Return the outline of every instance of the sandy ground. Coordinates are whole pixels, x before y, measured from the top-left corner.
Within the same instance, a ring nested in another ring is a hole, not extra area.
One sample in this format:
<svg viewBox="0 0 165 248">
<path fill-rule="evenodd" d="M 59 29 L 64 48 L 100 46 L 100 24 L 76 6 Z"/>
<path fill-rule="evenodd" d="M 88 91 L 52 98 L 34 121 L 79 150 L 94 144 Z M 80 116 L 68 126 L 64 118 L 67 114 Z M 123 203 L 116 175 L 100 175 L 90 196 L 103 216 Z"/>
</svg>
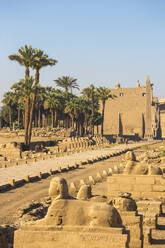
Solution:
<svg viewBox="0 0 165 248">
<path fill-rule="evenodd" d="M 59 157 L 47 160 L 35 162 L 36 163 L 31 163 L 22 165 L 9 167 L 5 168 L 0 168 L 0 186 L 8 183 L 11 178 L 15 180 L 19 180 L 23 179 L 27 176 L 32 176 L 30 177 L 36 176 L 39 172 L 43 173 L 47 173 L 49 169 L 55 170 L 59 167 L 63 168 L 67 165 L 73 165 L 74 163 L 78 163 L 85 160 L 95 158 L 98 156 L 109 154 L 113 154 L 112 153 L 117 151 L 121 151 L 125 149 L 132 148 L 136 146 L 141 146 L 142 144 L 146 144 L 146 142 L 139 142 L 141 143 L 127 144 L 128 145 L 124 144 L 114 146 L 111 148 L 106 148 L 98 150 L 91 150 L 79 153 L 73 154 L 67 156 Z"/>
<path fill-rule="evenodd" d="M 37 182 L 25 184 L 23 187 L 17 188 L 10 191 L 4 193 L 0 193 L 0 210 L 1 208 L 0 221 L 1 225 L 4 224 L 13 224 L 16 220 L 16 214 L 17 210 L 25 205 L 32 203 L 34 201 L 41 201 L 43 198 L 48 196 L 48 191 L 50 180 L 55 176 L 52 176 L 45 179 Z M 84 179 L 85 182 L 88 179 L 89 175 L 95 177 L 97 172 L 100 172 L 101 174 L 104 169 L 112 168 L 115 165 L 119 165 L 123 160 L 125 155 L 123 153 L 122 155 L 110 158 L 106 160 L 95 163 L 91 165 L 87 165 L 81 168 L 71 171 L 58 174 L 59 177 L 64 177 L 68 183 L 73 182 L 78 186 L 80 179 Z M 99 194 L 106 195 L 106 183 L 97 183 L 93 188 L 93 194 Z M 155 145 L 149 145 L 152 147 L 161 146 L 161 143 Z M 48 161 L 43 161 L 46 162 Z"/>
<path fill-rule="evenodd" d="M 24 142 L 24 136 L 14 136 L 12 137 L 8 136 L 4 137 L 1 133 L 0 136 L 0 144 L 8 143 L 13 142 Z M 50 137 L 32 137 L 31 141 L 33 142 L 36 141 L 48 141 L 53 140 L 60 139 L 60 137 L 54 136 Z"/>
</svg>

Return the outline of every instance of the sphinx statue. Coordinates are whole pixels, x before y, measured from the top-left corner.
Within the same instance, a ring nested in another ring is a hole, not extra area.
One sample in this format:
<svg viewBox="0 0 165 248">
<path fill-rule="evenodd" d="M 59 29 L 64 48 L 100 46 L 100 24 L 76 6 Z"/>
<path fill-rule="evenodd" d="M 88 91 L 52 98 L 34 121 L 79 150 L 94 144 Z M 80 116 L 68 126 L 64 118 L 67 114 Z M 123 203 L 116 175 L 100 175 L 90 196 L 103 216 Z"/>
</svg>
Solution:
<svg viewBox="0 0 165 248">
<path fill-rule="evenodd" d="M 137 161 L 134 152 L 130 151 L 128 153 L 127 151 L 125 158 L 126 164 L 124 169 L 123 174 L 143 175 L 162 175 L 162 171 L 161 168 L 153 165 L 150 165 L 144 162 L 145 161 L 141 162 Z"/>
<path fill-rule="evenodd" d="M 52 200 L 51 206 L 49 208 L 47 214 L 44 219 L 38 221 L 38 225 L 55 225 L 59 226 L 60 225 L 65 226 L 63 225 L 70 226 L 90 226 L 111 227 L 121 227 L 122 225 L 121 219 L 115 207 L 109 205 L 104 202 L 97 202 L 81 199 L 80 194 L 78 194 L 79 199 L 74 198 L 69 195 L 68 190 L 68 186 L 66 181 L 64 178 L 54 177 L 50 183 L 49 194 Z M 89 190 L 88 187 L 83 186 L 84 188 Z"/>
</svg>

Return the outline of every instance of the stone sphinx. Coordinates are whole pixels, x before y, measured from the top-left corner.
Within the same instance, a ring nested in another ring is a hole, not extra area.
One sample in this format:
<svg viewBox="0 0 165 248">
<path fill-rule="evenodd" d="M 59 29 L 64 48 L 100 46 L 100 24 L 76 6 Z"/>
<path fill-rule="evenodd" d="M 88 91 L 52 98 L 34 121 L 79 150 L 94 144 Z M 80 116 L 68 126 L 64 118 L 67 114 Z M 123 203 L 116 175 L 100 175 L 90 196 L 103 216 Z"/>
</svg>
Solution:
<svg viewBox="0 0 165 248">
<path fill-rule="evenodd" d="M 134 152 L 130 151 L 128 152 L 127 152 L 125 157 L 126 163 L 123 173 L 124 174 L 141 175 L 162 175 L 162 171 L 159 167 L 152 165 L 150 165 L 144 162 L 140 162 L 136 160 L 136 156 L 135 156 Z"/>
<path fill-rule="evenodd" d="M 49 194 L 52 199 L 52 203 L 48 210 L 47 214 L 44 219 L 39 221 L 38 224 L 51 225 L 55 225 L 88 226 L 116 227 L 121 227 L 122 225 L 120 217 L 117 211 L 114 207 L 102 202 L 85 201 L 71 197 L 68 192 L 68 186 L 66 180 L 63 178 L 56 177 L 50 182 Z M 83 187 L 88 188 L 85 184 Z"/>
<path fill-rule="evenodd" d="M 82 200 L 71 197 L 68 193 L 68 186 L 66 180 L 62 178 L 56 177 L 50 182 L 49 194 L 52 200 L 51 205 L 48 210 L 47 214 L 44 219 L 42 219 L 33 224 L 22 227 L 21 229 L 15 232 L 14 241 L 14 248 L 43 248 L 47 247 L 52 248 L 56 247 L 61 248 L 67 247 L 68 248 L 82 248 L 86 247 L 95 248 L 109 248 L 120 247 L 127 248 L 127 234 L 124 234 L 120 216 L 115 207 L 109 205 L 104 202 L 94 202 L 89 200 Z"/>
</svg>

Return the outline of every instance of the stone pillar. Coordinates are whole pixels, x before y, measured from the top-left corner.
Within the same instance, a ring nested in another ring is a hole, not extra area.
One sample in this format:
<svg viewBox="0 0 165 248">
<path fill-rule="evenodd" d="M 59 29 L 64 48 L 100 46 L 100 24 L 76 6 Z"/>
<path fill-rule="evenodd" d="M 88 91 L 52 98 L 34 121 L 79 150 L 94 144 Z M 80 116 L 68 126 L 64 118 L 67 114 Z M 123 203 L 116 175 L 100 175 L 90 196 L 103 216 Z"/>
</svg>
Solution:
<svg viewBox="0 0 165 248">
<path fill-rule="evenodd" d="M 151 78 L 147 77 L 146 82 L 146 113 L 145 117 L 146 115 L 145 122 L 145 138 L 149 139 L 153 138 L 152 125 L 152 115 L 151 111 L 152 103 L 152 84 L 150 83 L 150 79 Z"/>
<path fill-rule="evenodd" d="M 118 113 L 118 127 L 119 131 L 118 129 L 118 135 L 121 136 L 123 135 L 123 126 L 122 122 L 121 113 Z"/>
</svg>

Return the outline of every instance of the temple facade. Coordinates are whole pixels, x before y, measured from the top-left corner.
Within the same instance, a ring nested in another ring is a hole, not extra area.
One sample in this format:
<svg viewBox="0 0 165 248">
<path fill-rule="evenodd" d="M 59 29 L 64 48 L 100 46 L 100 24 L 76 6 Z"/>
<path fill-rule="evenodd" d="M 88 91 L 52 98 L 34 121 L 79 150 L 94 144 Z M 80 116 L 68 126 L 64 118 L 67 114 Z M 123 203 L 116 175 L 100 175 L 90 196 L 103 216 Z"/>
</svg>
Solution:
<svg viewBox="0 0 165 248">
<path fill-rule="evenodd" d="M 141 138 L 149 139 L 165 137 L 165 127 L 164 129 L 165 121 L 165 98 L 163 104 L 159 102 L 157 97 L 153 97 L 153 85 L 150 81 L 150 77 L 147 77 L 145 86 L 140 85 L 139 80 L 137 83 L 136 88 L 122 88 L 119 83 L 116 84 L 115 89 L 111 89 L 111 93 L 116 96 L 115 98 L 106 100 L 104 119 L 104 135 L 111 135 L 128 136 L 137 135 Z M 100 102 L 100 112 L 102 108 L 102 104 Z M 100 134 L 100 127 L 99 132 Z"/>
</svg>

